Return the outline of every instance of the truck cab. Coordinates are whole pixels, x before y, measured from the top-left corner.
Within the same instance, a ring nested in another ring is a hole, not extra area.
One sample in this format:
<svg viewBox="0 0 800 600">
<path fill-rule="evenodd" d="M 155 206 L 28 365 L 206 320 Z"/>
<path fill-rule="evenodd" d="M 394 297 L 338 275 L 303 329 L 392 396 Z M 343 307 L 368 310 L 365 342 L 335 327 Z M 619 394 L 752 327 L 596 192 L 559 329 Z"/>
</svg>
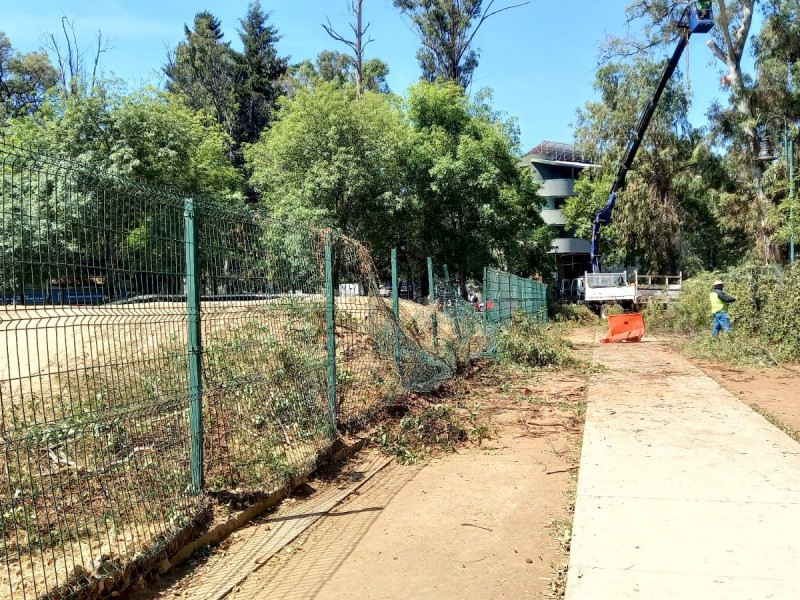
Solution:
<svg viewBox="0 0 800 600">
<path fill-rule="evenodd" d="M 585 298 L 585 286 L 583 278 L 576 278 L 572 281 L 570 291 L 572 299 L 577 302 L 582 302 Z"/>
</svg>

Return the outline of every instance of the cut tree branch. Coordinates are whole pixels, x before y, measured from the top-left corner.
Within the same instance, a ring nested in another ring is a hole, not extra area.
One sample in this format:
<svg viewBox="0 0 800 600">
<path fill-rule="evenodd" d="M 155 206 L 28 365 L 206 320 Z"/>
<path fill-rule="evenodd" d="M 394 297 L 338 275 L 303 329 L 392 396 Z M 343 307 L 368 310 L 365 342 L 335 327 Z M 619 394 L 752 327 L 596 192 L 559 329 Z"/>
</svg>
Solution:
<svg viewBox="0 0 800 600">
<path fill-rule="evenodd" d="M 501 8 L 491 12 L 489 12 L 496 0 L 491 0 L 483 14 L 474 28 L 472 33 L 466 43 L 466 47 L 470 47 L 475 36 L 482 25 L 487 19 L 499 13 L 526 5 L 532 3 L 528 1 L 513 5 Z"/>
</svg>

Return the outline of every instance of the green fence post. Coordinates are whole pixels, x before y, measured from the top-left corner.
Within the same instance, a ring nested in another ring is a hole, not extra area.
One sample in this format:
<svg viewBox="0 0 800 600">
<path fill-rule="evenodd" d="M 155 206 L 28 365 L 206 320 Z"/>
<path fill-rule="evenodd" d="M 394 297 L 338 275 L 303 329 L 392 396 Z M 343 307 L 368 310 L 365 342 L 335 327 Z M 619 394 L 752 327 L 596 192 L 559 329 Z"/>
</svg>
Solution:
<svg viewBox="0 0 800 600">
<path fill-rule="evenodd" d="M 549 323 L 548 304 L 549 290 L 549 286 L 542 284 L 541 293 L 541 298 L 540 309 L 542 316 L 542 323 Z"/>
<path fill-rule="evenodd" d="M 399 298 L 397 264 L 397 249 L 393 248 L 391 251 L 392 286 L 392 302 L 393 312 L 397 321 L 399 322 Z"/>
<path fill-rule="evenodd" d="M 483 267 L 483 277 L 482 290 L 483 302 L 482 325 L 483 333 L 485 336 L 487 332 L 486 323 L 486 319 L 488 306 L 487 297 L 487 267 Z"/>
<path fill-rule="evenodd" d="M 429 287 L 429 305 L 434 306 L 436 301 L 435 296 L 435 285 L 433 271 L 432 257 L 428 257 L 427 260 L 428 277 Z M 438 348 L 439 344 L 438 335 L 438 324 L 435 312 L 431 315 L 432 323 L 433 343 L 435 348 Z"/>
<path fill-rule="evenodd" d="M 452 312 L 453 317 L 453 321 L 455 332 L 457 337 L 460 338 L 462 334 L 460 325 L 458 312 L 454 309 Z M 445 298 L 449 293 L 451 287 L 450 280 L 449 271 L 447 265 L 443 265 L 443 269 L 445 278 Z M 455 297 L 453 301 L 455 305 Z"/>
<path fill-rule="evenodd" d="M 329 232 L 325 248 L 325 287 L 326 309 L 327 362 L 328 392 L 328 404 L 334 428 L 337 422 L 336 399 L 336 353 L 335 330 L 335 306 L 333 272 L 333 249 L 332 236 Z"/>
<path fill-rule="evenodd" d="M 393 313 L 395 317 L 394 334 L 394 356 L 398 370 L 400 374 L 400 326 L 399 303 L 399 291 L 397 265 L 397 248 L 392 248 L 391 253 L 392 285 L 392 301 Z"/>
<path fill-rule="evenodd" d="M 435 290 L 434 283 L 433 268 L 432 257 L 428 257 L 427 260 L 428 277 L 429 287 L 429 304 L 432 305 L 435 303 Z"/>
<path fill-rule="evenodd" d="M 203 430 L 201 364 L 202 348 L 201 331 L 200 292 L 197 277 L 198 263 L 196 238 L 197 234 L 197 225 L 193 198 L 186 198 L 184 209 L 186 286 L 188 329 L 189 389 L 189 407 L 191 439 L 190 449 L 191 491 L 195 494 L 200 494 L 204 487 Z"/>
</svg>

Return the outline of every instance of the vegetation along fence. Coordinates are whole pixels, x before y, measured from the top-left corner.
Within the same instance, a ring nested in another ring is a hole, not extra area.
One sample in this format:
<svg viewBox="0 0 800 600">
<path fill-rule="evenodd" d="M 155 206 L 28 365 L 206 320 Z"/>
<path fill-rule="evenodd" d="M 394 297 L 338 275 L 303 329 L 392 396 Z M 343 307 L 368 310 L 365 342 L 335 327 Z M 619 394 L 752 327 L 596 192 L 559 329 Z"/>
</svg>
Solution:
<svg viewBox="0 0 800 600">
<path fill-rule="evenodd" d="M 534 290 L 544 299 L 543 288 L 490 270 L 487 280 L 494 306 L 482 313 L 455 293 L 447 277 L 430 283 L 437 301 L 424 305 L 397 299 L 396 268 L 392 299 L 382 298 L 371 257 L 361 245 L 335 232 L 273 221 L 248 208 L 183 197 L 10 146 L 0 145 L 0 428 L 3 437 L 0 476 L 0 538 L 6 563 L 0 571 L 0 595 L 13 598 L 63 598 L 118 588 L 137 571 L 150 567 L 185 541 L 208 514 L 215 493 L 266 494 L 311 471 L 333 443 L 337 429 L 357 427 L 380 404 L 409 390 L 425 391 L 450 378 L 465 360 L 492 354 L 497 324 L 515 306 L 528 307 Z"/>
</svg>

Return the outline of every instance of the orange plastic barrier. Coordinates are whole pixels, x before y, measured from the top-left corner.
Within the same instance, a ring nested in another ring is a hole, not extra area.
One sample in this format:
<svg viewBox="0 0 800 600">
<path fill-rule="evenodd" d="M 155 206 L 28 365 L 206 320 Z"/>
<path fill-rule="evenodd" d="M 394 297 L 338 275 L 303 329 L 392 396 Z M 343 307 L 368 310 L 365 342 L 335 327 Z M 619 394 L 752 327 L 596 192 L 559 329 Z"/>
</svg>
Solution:
<svg viewBox="0 0 800 600">
<path fill-rule="evenodd" d="M 645 336 L 645 325 L 642 313 L 628 313 L 630 314 L 609 315 L 608 320 L 609 330 L 605 337 L 600 340 L 603 343 L 628 341 L 633 342 L 638 342 Z"/>
</svg>

